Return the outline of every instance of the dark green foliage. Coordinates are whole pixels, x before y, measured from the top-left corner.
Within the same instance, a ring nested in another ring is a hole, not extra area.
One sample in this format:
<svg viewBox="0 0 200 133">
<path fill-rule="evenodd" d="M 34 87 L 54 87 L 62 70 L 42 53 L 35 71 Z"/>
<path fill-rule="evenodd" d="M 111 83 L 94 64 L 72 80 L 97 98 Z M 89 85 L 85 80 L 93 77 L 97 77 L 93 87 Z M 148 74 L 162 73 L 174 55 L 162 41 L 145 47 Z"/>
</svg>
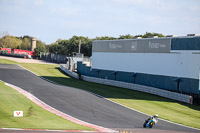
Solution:
<svg viewBox="0 0 200 133">
<path fill-rule="evenodd" d="M 119 39 L 133 39 L 135 37 L 129 34 L 127 35 L 120 35 Z"/>
<path fill-rule="evenodd" d="M 36 47 L 34 50 L 34 56 L 40 57 L 38 56 L 40 56 L 40 52 L 45 52 L 45 47 Z"/>
<path fill-rule="evenodd" d="M 93 40 L 114 40 L 118 39 L 118 38 L 106 36 L 100 36 L 102 37 L 97 37 Z"/>
<path fill-rule="evenodd" d="M 46 50 L 46 46 L 42 41 L 38 40 L 36 44 L 36 48 L 34 50 L 35 53 L 33 54 L 36 56 L 40 56 L 40 52 L 48 52 Z"/>
<path fill-rule="evenodd" d="M 153 33 L 147 32 L 142 36 L 140 37 L 145 38 L 149 38 L 155 36 L 162 37 L 166 37 L 162 34 L 158 33 Z"/>
<path fill-rule="evenodd" d="M 147 32 L 143 35 L 138 35 L 134 36 L 129 34 L 125 35 L 120 35 L 120 37 L 118 38 L 106 36 L 97 37 L 93 39 L 89 39 L 88 37 L 78 36 L 74 36 L 68 40 L 63 40 L 59 39 L 54 43 L 48 46 L 49 50 L 50 53 L 59 54 L 70 56 L 73 55 L 74 52 L 78 53 L 79 45 L 80 40 L 81 42 L 81 53 L 85 55 L 83 56 L 87 56 L 90 57 L 92 53 L 92 41 L 97 40 L 109 40 L 126 39 L 132 39 L 137 37 L 141 37 L 144 38 L 156 36 L 160 37 L 164 37 L 164 35 L 157 33 L 149 33 Z"/>
<path fill-rule="evenodd" d="M 92 40 L 87 37 L 79 36 L 74 36 L 68 40 L 60 40 L 60 39 L 48 46 L 49 47 L 49 51 L 50 53 L 66 55 L 71 56 L 74 52 L 78 53 L 79 48 L 79 44 L 81 40 L 81 53 L 82 53 L 86 56 L 91 56 L 92 44 Z"/>
</svg>

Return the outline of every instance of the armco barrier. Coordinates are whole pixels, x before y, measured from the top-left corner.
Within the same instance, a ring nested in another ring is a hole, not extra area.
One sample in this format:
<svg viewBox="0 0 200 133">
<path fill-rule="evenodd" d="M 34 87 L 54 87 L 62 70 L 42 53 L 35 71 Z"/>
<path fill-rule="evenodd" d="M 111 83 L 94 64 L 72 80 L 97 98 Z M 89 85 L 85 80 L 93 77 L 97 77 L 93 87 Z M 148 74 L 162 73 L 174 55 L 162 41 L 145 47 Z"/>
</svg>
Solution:
<svg viewBox="0 0 200 133">
<path fill-rule="evenodd" d="M 119 81 L 117 81 L 106 79 L 91 77 L 82 75 L 82 79 L 86 81 L 91 82 L 103 84 L 108 85 L 119 87 L 125 88 L 138 91 L 144 92 L 160 96 L 175 100 L 191 104 L 193 103 L 193 99 L 192 96 L 190 96 L 183 94 L 172 92 L 165 90 L 159 89 L 152 87 L 145 86 L 136 84 L 123 82 Z"/>
<path fill-rule="evenodd" d="M 64 65 L 65 64 L 60 64 L 60 69 L 66 73 L 66 74 L 70 75 L 70 76 L 75 78 L 78 79 L 79 79 L 79 75 L 78 74 L 67 69 Z"/>
</svg>

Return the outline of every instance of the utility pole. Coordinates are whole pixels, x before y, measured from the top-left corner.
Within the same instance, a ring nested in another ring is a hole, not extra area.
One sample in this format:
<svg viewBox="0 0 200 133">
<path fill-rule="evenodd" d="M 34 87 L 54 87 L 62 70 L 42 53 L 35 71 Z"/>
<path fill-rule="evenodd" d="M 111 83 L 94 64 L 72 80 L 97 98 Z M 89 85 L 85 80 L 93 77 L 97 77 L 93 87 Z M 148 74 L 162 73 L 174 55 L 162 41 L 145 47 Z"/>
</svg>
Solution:
<svg viewBox="0 0 200 133">
<path fill-rule="evenodd" d="M 80 55 L 81 47 L 81 39 L 79 42 L 79 52 L 78 52 Z"/>
</svg>

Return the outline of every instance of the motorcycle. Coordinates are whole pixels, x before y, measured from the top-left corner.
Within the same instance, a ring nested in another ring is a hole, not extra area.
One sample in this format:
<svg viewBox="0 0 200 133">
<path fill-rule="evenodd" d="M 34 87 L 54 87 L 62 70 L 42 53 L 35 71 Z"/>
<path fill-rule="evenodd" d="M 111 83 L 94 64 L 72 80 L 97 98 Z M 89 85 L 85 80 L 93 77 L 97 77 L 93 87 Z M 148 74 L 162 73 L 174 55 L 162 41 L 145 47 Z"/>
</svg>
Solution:
<svg viewBox="0 0 200 133">
<path fill-rule="evenodd" d="M 150 119 L 152 120 L 145 120 L 145 123 L 143 125 L 144 128 L 152 128 L 155 124 L 156 123 L 154 119 Z"/>
</svg>

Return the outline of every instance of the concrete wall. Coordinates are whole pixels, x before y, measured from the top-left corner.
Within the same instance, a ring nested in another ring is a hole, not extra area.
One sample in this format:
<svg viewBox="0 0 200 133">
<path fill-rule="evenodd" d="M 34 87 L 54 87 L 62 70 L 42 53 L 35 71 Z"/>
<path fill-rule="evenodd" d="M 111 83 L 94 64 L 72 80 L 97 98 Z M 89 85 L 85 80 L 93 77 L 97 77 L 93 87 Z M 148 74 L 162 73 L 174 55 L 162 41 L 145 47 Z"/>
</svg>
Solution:
<svg viewBox="0 0 200 133">
<path fill-rule="evenodd" d="M 70 76 L 74 78 L 79 79 L 79 75 L 76 73 L 69 70 L 65 67 L 65 64 L 60 64 L 60 69 Z"/>
<path fill-rule="evenodd" d="M 151 87 L 145 86 L 134 84 L 124 82 L 116 81 L 105 79 L 98 78 L 86 76 L 83 75 L 82 78 L 83 80 L 91 82 L 103 84 L 108 85 L 119 87 L 125 88 L 138 91 L 144 92 L 148 93 L 153 94 L 164 97 L 175 100 L 191 104 L 193 103 L 193 100 L 191 96 L 186 95 L 173 92 L 168 91 L 155 88 Z"/>
</svg>

